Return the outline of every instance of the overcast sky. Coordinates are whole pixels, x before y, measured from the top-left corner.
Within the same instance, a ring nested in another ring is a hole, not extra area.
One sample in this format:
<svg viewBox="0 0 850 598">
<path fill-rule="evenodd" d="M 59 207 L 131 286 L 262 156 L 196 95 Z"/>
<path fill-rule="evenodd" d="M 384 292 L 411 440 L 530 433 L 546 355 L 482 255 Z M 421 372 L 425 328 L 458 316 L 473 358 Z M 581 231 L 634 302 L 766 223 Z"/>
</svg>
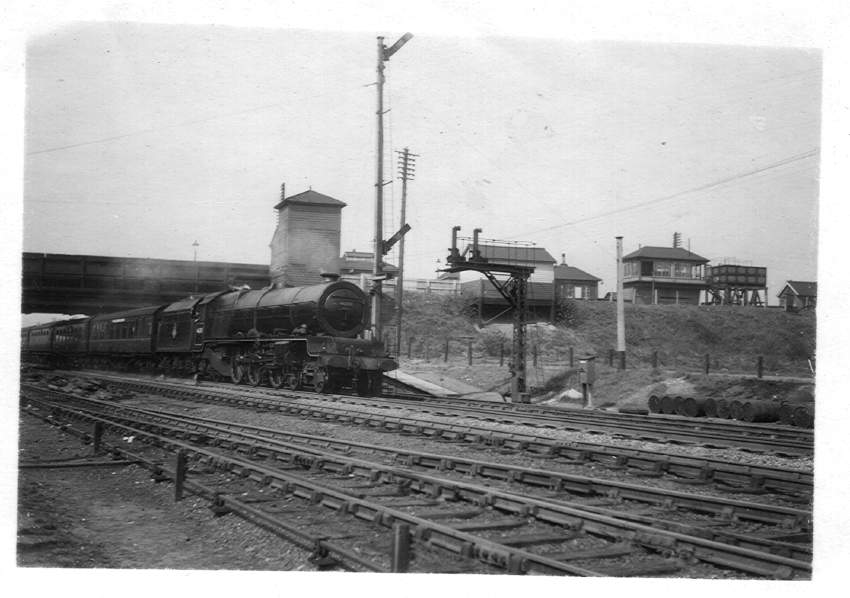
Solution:
<svg viewBox="0 0 850 598">
<path fill-rule="evenodd" d="M 773 302 L 785 279 L 815 280 L 822 55 L 818 49 L 543 39 L 507 35 L 466 38 L 420 34 L 410 25 L 415 37 L 386 64 L 386 179 L 395 174 L 396 151 L 406 146 L 419 155 L 408 201 L 407 273 L 414 277 L 430 277 L 449 246 L 451 225 L 484 228 L 483 237 L 531 242 L 604 280 L 601 293 L 615 288 L 615 235 L 623 235 L 626 253 L 644 245 L 671 245 L 673 232 L 681 232 L 684 246 L 718 264 L 726 259 L 767 267 Z M 375 169 L 376 35 L 280 28 L 112 23 L 67 24 L 30 38 L 26 58 L 26 143 L 23 248 L 28 251 L 183 259 L 192 259 L 193 241 L 199 241 L 199 259 L 267 264 L 281 181 L 290 195 L 311 188 L 344 201 L 342 249 L 372 250 Z M 386 187 L 385 237 L 398 227 L 401 185 Z M 385 32 L 388 45 L 405 31 Z"/>
</svg>

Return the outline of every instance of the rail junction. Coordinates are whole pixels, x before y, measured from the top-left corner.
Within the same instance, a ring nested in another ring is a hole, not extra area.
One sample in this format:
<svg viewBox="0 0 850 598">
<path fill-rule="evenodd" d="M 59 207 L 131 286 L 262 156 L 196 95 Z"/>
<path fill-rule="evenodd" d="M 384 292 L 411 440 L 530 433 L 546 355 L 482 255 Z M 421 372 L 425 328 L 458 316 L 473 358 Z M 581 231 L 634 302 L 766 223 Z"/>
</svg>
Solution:
<svg viewBox="0 0 850 598">
<path fill-rule="evenodd" d="M 27 414 L 36 415 L 95 445 L 95 450 L 146 464 L 158 478 L 175 480 L 177 494 L 191 492 L 208 498 L 218 513 L 233 512 L 314 551 L 316 566 L 377 571 L 475 571 L 495 567 L 514 573 L 622 576 L 675 574 L 704 567 L 720 567 L 758 578 L 804 578 L 811 575 L 811 511 L 793 505 L 811 500 L 811 476 L 803 472 L 791 472 L 589 443 L 563 442 L 550 438 L 500 432 L 496 429 L 358 412 L 364 405 L 339 397 L 159 381 L 97 376 L 114 389 L 186 401 L 362 426 L 371 433 L 377 430 L 487 450 L 498 458 L 482 459 L 410 448 L 391 442 L 360 442 L 217 418 L 194 416 L 175 410 L 95 400 L 22 385 L 22 403 Z M 591 463 L 631 473 L 638 483 L 567 472 L 563 468 Z M 328 508 L 347 521 L 345 534 L 304 529 L 303 520 L 315 528 Z M 780 497 L 784 504 L 759 503 L 721 495 L 694 494 L 695 489 Z M 131 454 L 119 440 L 129 435 L 144 443 Z M 373 537 L 371 553 L 352 549 L 360 537 Z M 655 480 L 679 480 L 682 491 L 654 487 Z M 534 457 L 535 466 L 507 462 L 510 455 Z"/>
</svg>

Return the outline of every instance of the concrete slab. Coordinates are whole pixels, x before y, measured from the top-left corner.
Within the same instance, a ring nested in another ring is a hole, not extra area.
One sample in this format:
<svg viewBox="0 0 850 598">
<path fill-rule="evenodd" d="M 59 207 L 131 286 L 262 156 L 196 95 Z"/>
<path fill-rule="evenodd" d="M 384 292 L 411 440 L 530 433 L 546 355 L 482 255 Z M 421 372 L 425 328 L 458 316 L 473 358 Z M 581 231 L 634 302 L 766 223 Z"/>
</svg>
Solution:
<svg viewBox="0 0 850 598">
<path fill-rule="evenodd" d="M 496 392 L 488 392 L 471 385 L 443 375 L 436 372 L 409 372 L 398 369 L 384 374 L 385 375 L 434 396 L 443 397 L 453 397 L 492 402 L 509 402 L 509 399 L 505 399 L 502 395 Z"/>
<path fill-rule="evenodd" d="M 411 374 L 404 372 L 399 369 L 384 373 L 385 376 L 395 379 L 402 383 L 434 396 L 443 397 L 457 397 L 459 393 L 450 390 L 442 386 L 433 383 Z"/>
</svg>

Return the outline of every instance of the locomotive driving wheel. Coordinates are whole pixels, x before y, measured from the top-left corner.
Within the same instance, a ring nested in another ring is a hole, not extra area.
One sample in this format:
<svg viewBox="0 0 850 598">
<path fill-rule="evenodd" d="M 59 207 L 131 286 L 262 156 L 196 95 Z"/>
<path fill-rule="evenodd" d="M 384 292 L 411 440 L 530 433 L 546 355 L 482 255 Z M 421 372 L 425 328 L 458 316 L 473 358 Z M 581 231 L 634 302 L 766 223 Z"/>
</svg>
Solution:
<svg viewBox="0 0 850 598">
<path fill-rule="evenodd" d="M 278 389 L 283 387 L 286 380 L 286 377 L 281 369 L 276 368 L 269 371 L 268 374 L 269 383 L 273 388 Z"/>
<path fill-rule="evenodd" d="M 244 382 L 246 374 L 246 370 L 245 366 L 238 361 L 239 357 L 234 355 L 231 362 L 231 379 L 234 384 L 241 384 Z"/>
<path fill-rule="evenodd" d="M 285 376 L 285 385 L 288 389 L 293 391 L 301 389 L 301 375 L 299 371 L 294 373 L 290 373 Z"/>
<path fill-rule="evenodd" d="M 262 381 L 263 377 L 263 372 L 260 365 L 255 363 L 247 365 L 247 379 L 248 383 L 255 387 L 260 385 Z"/>
</svg>

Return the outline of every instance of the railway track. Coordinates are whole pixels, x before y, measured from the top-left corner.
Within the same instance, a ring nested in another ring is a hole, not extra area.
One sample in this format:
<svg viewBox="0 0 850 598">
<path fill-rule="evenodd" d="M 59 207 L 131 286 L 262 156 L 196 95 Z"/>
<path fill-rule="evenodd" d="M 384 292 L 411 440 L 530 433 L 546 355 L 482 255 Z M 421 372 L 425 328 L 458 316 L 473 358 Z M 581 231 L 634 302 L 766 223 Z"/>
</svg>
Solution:
<svg viewBox="0 0 850 598">
<path fill-rule="evenodd" d="M 787 457 L 809 457 L 813 454 L 814 442 L 813 431 L 789 426 L 696 418 L 660 414 L 642 415 L 596 410 L 571 409 L 540 405 L 486 402 L 460 398 L 444 398 L 422 395 L 406 394 L 403 398 L 383 397 L 364 397 L 345 395 L 326 395 L 304 391 L 273 390 L 261 387 L 239 387 L 250 393 L 264 393 L 271 397 L 285 398 L 306 398 L 331 402 L 382 408 L 398 408 L 451 417 L 460 417 L 514 425 L 598 434 L 651 442 L 688 445 L 722 449 L 733 449 Z M 95 373 L 64 372 L 73 375 L 91 375 L 115 382 L 127 379 L 115 375 Z M 232 389 L 230 384 L 205 383 L 205 387 Z M 387 379 L 390 386 L 395 381 Z"/>
<path fill-rule="evenodd" d="M 404 398 L 380 397 L 364 397 L 345 395 L 327 395 L 305 391 L 274 390 L 261 387 L 242 387 L 246 392 L 261 393 L 278 398 L 304 398 L 372 407 L 405 409 L 443 416 L 467 418 L 514 425 L 607 435 L 650 442 L 689 445 L 710 448 L 744 450 L 758 453 L 789 457 L 810 457 L 813 453 L 813 435 L 811 430 L 766 424 L 750 424 L 739 422 L 724 422 L 664 415 L 645 416 L 596 410 L 567 409 L 538 405 L 499 403 L 411 395 Z M 205 387 L 228 389 L 233 388 L 230 384 L 205 383 Z M 121 381 L 121 377 L 105 374 L 92 374 L 113 381 Z"/>
<path fill-rule="evenodd" d="M 602 410 L 587 411 L 582 409 L 558 407 L 542 404 L 533 404 L 502 402 L 484 402 L 474 399 L 466 399 L 461 396 L 448 398 L 407 391 L 399 394 L 392 394 L 384 399 L 396 401 L 400 404 L 407 402 L 427 402 L 433 405 L 454 405 L 466 407 L 484 407 L 491 410 L 546 415 L 565 416 L 592 419 L 597 422 L 609 422 L 613 424 L 643 422 L 672 422 L 684 432 L 689 430 L 703 434 L 714 432 L 739 434 L 743 436 L 766 437 L 771 439 L 811 445 L 814 439 L 814 430 L 773 423 L 755 423 L 729 419 L 698 418 L 659 413 L 641 414 Z M 386 387 L 392 392 L 398 382 L 388 377 Z"/>
<path fill-rule="evenodd" d="M 543 427 L 588 433 L 606 434 L 654 442 L 687 444 L 713 448 L 730 448 L 791 457 L 810 456 L 813 452 L 813 436 L 810 431 L 781 426 L 716 422 L 673 416 L 644 416 L 595 410 L 591 411 L 516 404 L 502 404 L 468 400 L 461 402 L 454 399 L 430 398 L 402 399 L 367 397 L 335 396 L 331 399 L 322 395 L 317 395 L 328 400 L 379 407 L 385 406 L 403 408 L 442 415 L 449 415 L 535 427 Z"/>
<path fill-rule="evenodd" d="M 696 485 L 712 485 L 719 490 L 742 493 L 776 492 L 806 503 L 812 502 L 813 478 L 811 472 L 744 464 L 706 457 L 694 457 L 594 442 L 566 442 L 545 436 L 499 431 L 489 427 L 478 427 L 397 415 L 366 413 L 355 408 L 338 406 L 330 397 L 312 394 L 272 394 L 242 387 L 200 387 L 169 382 L 96 376 L 116 388 L 141 393 L 152 393 L 191 401 L 273 411 L 291 415 L 414 435 L 451 442 L 494 447 L 502 451 L 526 452 L 531 455 L 562 459 L 574 463 L 602 464 L 608 467 L 627 469 L 646 476 L 665 476 L 683 484 Z"/>
<path fill-rule="evenodd" d="M 763 537 L 732 533 L 726 536 L 727 543 L 716 540 L 724 535 L 713 530 L 707 538 L 704 527 L 695 535 L 694 526 L 674 522 L 660 528 L 649 525 L 658 517 L 632 512 L 623 514 L 598 505 L 567 502 L 558 496 L 565 491 L 565 477 L 553 488 L 551 472 L 547 489 L 555 495 L 537 497 L 416 471 L 321 450 L 301 443 L 296 445 L 273 437 L 274 430 L 245 427 L 67 397 L 34 398 L 38 391 L 29 388 L 27 401 L 38 406 L 53 417 L 94 424 L 121 436 L 129 434 L 169 450 L 179 450 L 201 465 L 222 469 L 287 494 L 305 496 L 310 502 L 363 518 L 364 513 L 383 526 L 401 523 L 410 527 L 413 540 L 517 573 L 532 571 L 580 575 L 646 575 L 680 571 L 685 560 L 727 567 L 756 576 L 777 578 L 806 577 L 810 574 L 810 554 L 804 547 Z M 737 517 L 767 518 L 788 530 L 788 524 L 806 527 L 806 514 L 788 509 L 756 505 L 748 516 L 743 506 L 708 498 L 715 514 L 738 507 Z M 542 474 L 514 469 L 508 475 L 512 483 L 536 485 L 530 477 L 523 481 L 524 474 Z M 664 508 L 702 510 L 691 497 L 690 506 L 665 504 Z M 477 476 L 487 476 L 487 467 L 499 465 L 478 463 Z M 446 457 L 442 457 L 442 471 L 463 465 L 463 459 L 446 468 Z M 345 557 L 347 549 L 331 545 L 335 555 Z M 419 463 L 436 456 L 418 454 Z M 213 492 L 223 506 L 221 493 Z M 590 564 L 576 567 L 574 561 Z"/>
</svg>

